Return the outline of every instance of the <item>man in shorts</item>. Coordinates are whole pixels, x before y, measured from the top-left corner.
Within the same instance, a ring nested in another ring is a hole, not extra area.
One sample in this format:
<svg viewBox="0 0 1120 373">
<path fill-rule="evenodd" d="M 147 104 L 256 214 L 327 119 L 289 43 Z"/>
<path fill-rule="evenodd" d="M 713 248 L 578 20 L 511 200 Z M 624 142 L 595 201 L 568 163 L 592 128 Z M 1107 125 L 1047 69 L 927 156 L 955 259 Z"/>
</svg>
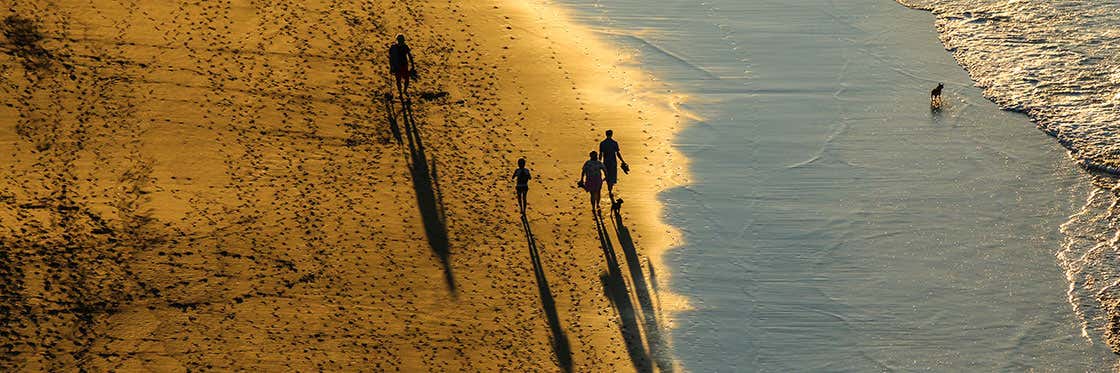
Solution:
<svg viewBox="0 0 1120 373">
<path fill-rule="evenodd" d="M 396 39 L 396 43 L 389 48 L 389 58 L 391 74 L 395 76 L 398 91 L 402 97 L 406 94 L 409 84 L 410 78 L 414 70 L 414 61 L 410 49 L 405 42 L 405 37 L 399 34 Z"/>
<path fill-rule="evenodd" d="M 613 138 L 613 130 L 606 130 L 606 138 L 599 145 L 599 157 L 605 167 L 605 179 L 608 189 L 608 194 L 613 197 L 613 186 L 617 183 L 618 175 L 618 165 L 620 160 L 625 168 L 625 162 L 620 152 L 619 145 Z"/>
</svg>

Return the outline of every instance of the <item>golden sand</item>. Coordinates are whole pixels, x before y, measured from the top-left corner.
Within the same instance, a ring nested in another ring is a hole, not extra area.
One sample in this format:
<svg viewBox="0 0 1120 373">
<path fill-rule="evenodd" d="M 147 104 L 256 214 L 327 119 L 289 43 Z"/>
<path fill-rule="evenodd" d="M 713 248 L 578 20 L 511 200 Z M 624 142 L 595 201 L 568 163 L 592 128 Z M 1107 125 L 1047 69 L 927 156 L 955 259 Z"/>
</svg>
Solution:
<svg viewBox="0 0 1120 373">
<path fill-rule="evenodd" d="M 660 255 L 677 237 L 663 222 L 655 193 L 683 182 L 683 160 L 669 145 L 680 123 L 671 97 L 631 65 L 630 57 L 597 40 L 595 32 L 573 25 L 555 6 L 525 1 L 169 1 L 95 0 L 87 1 L 9 1 L 0 8 L 3 24 L 0 84 L 0 286 L 0 370 L 262 370 L 611 371 L 676 369 L 668 350 L 668 313 L 684 303 L 666 292 Z M 634 171 L 622 177 L 617 191 L 626 201 L 620 217 L 604 212 L 602 225 L 594 220 L 585 193 L 575 188 L 582 162 L 610 127 Z M 386 66 L 388 42 L 398 33 L 406 34 L 421 71 L 407 105 L 393 94 Z M 518 217 L 511 177 L 517 158 L 526 157 L 533 172 L 527 220 Z"/>
</svg>

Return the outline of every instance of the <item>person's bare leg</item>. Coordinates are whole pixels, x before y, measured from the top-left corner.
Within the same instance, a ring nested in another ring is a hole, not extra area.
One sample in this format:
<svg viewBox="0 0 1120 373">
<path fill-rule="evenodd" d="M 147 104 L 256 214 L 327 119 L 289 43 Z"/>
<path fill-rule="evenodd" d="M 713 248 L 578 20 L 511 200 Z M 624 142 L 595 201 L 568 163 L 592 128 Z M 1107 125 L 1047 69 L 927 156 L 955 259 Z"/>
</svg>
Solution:
<svg viewBox="0 0 1120 373">
<path fill-rule="evenodd" d="M 527 191 L 525 192 L 519 192 L 518 195 L 518 202 L 522 216 L 526 214 L 527 206 Z"/>
<path fill-rule="evenodd" d="M 396 76 L 396 84 L 398 89 L 398 93 L 403 103 L 404 97 L 404 88 L 402 88 L 402 84 L 400 76 Z"/>
</svg>

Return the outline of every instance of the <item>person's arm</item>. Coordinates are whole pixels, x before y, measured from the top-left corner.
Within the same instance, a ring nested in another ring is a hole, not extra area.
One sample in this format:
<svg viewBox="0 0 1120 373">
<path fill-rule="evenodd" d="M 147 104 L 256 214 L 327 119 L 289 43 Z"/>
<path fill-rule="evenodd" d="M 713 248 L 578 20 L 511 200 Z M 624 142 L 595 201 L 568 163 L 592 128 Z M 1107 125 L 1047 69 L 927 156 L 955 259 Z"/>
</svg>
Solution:
<svg viewBox="0 0 1120 373">
<path fill-rule="evenodd" d="M 581 170 L 580 180 L 578 181 L 582 182 L 585 181 L 585 178 L 587 174 L 587 171 L 585 167 L 582 167 Z"/>
<path fill-rule="evenodd" d="M 406 53 L 408 61 L 407 62 L 407 66 L 409 66 L 409 70 L 410 72 L 414 70 L 415 70 L 415 65 L 414 58 L 411 52 L 411 48 L 408 48 Z"/>
<path fill-rule="evenodd" d="M 620 150 L 616 150 L 616 155 L 618 158 L 622 163 L 626 163 L 621 154 Z"/>
</svg>

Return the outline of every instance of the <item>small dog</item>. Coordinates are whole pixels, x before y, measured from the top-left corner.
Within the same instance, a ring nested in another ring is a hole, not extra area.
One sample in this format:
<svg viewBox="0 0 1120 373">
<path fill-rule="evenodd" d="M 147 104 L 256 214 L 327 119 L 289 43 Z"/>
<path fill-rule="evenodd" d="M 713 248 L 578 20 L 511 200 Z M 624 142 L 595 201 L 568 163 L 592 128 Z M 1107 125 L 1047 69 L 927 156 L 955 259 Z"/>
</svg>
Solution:
<svg viewBox="0 0 1120 373">
<path fill-rule="evenodd" d="M 941 107 L 942 103 L 942 90 L 944 86 L 943 83 L 939 83 L 938 86 L 931 91 L 931 106 L 937 108 Z"/>
<path fill-rule="evenodd" d="M 617 200 L 611 203 L 611 211 L 616 214 L 620 212 L 623 202 L 624 202 L 622 198 L 618 198 Z"/>
</svg>

